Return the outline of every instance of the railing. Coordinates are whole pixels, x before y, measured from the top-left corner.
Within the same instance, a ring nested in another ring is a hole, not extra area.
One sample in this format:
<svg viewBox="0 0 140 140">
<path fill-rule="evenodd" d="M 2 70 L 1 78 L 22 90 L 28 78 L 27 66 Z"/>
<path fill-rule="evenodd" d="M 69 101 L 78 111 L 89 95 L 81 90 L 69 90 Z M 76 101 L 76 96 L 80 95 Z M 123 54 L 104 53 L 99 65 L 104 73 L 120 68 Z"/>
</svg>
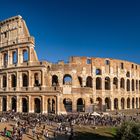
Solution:
<svg viewBox="0 0 140 140">
<path fill-rule="evenodd" d="M 5 43 L 0 43 L 0 47 L 2 47 L 16 44 L 24 43 L 28 43 L 29 42 L 33 44 L 34 44 L 34 38 L 32 37 L 25 37 L 27 38 L 22 38 L 16 39 L 9 41 L 3 42 Z"/>
</svg>

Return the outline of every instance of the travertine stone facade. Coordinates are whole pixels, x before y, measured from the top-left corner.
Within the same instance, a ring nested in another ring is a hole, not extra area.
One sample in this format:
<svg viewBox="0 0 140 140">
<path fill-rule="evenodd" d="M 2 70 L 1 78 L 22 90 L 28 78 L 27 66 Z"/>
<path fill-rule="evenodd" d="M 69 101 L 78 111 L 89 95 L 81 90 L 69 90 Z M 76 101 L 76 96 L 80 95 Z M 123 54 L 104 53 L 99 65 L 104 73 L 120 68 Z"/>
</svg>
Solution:
<svg viewBox="0 0 140 140">
<path fill-rule="evenodd" d="M 30 34 L 27 27 L 25 22 L 21 16 L 16 16 L 0 22 L 0 111 L 14 110 L 17 112 L 42 113 L 55 113 L 80 112 L 91 112 L 94 110 L 106 110 L 104 109 L 112 110 L 116 109 L 120 110 L 123 109 L 127 109 L 140 108 L 140 66 L 137 64 L 125 61 L 113 59 L 105 58 L 72 57 L 70 59 L 68 63 L 61 61 L 56 64 L 53 64 L 46 61 L 39 61 L 36 53 L 34 47 L 34 38 Z"/>
</svg>

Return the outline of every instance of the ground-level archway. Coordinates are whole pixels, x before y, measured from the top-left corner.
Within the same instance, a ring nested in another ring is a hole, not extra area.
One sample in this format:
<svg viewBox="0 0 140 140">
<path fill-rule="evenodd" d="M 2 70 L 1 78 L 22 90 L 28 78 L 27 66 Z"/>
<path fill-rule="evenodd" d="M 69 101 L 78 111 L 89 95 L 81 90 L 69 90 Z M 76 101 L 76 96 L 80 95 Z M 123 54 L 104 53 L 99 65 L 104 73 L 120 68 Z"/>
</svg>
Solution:
<svg viewBox="0 0 140 140">
<path fill-rule="evenodd" d="M 85 112 L 85 103 L 84 99 L 80 98 L 77 100 L 77 112 Z"/>
<path fill-rule="evenodd" d="M 121 109 L 125 109 L 125 99 L 123 98 L 121 98 Z"/>
<path fill-rule="evenodd" d="M 114 100 L 114 109 L 118 109 L 118 99 L 116 97 Z"/>
<path fill-rule="evenodd" d="M 68 98 L 65 98 L 63 101 L 64 107 L 67 113 L 68 112 L 72 112 L 72 100 Z"/>
<path fill-rule="evenodd" d="M 105 101 L 106 109 L 111 109 L 111 102 L 110 98 L 105 98 Z"/>
<path fill-rule="evenodd" d="M 27 113 L 28 111 L 28 100 L 26 98 L 22 98 L 22 112 L 23 112 Z"/>
<path fill-rule="evenodd" d="M 39 98 L 35 98 L 34 101 L 34 112 L 36 113 L 40 113 L 41 111 L 41 102 Z"/>
<path fill-rule="evenodd" d="M 8 98 L 4 97 L 2 99 L 2 111 L 7 111 L 7 99 Z"/>
<path fill-rule="evenodd" d="M 98 97 L 96 100 L 97 104 L 97 110 L 100 110 L 101 112 L 102 108 L 102 98 Z"/>
<path fill-rule="evenodd" d="M 12 97 L 11 100 L 11 108 L 15 113 L 17 110 L 17 98 L 16 97 Z"/>
</svg>

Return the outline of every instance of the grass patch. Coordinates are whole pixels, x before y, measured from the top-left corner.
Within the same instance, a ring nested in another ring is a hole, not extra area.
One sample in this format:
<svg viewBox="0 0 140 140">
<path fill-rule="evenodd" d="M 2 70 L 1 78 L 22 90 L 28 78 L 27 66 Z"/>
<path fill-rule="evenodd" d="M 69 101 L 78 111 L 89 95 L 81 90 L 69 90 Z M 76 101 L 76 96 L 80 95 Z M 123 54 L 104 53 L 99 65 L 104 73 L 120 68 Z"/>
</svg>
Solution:
<svg viewBox="0 0 140 140">
<path fill-rule="evenodd" d="M 116 133 L 116 128 L 114 127 L 97 127 L 97 129 L 96 129 L 93 127 L 84 126 L 78 127 L 80 126 L 75 126 L 74 131 L 75 129 L 76 134 L 75 139 L 78 140 L 114 140 L 114 136 Z"/>
</svg>

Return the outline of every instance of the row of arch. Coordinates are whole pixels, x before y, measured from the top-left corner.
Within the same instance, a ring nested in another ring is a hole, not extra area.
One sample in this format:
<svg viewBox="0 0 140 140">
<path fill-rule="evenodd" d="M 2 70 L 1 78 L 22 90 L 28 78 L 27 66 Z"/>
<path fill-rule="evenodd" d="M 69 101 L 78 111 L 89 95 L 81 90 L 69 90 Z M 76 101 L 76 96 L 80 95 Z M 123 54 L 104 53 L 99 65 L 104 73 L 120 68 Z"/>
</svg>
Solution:
<svg viewBox="0 0 140 140">
<path fill-rule="evenodd" d="M 16 64 L 18 62 L 18 55 L 17 55 L 18 53 L 17 50 L 16 50 L 12 52 L 12 56 L 10 57 L 8 56 L 8 52 L 6 52 L 3 54 L 3 63 L 5 67 L 8 64 L 8 57 L 12 59 L 12 64 Z M 22 52 L 22 56 L 23 56 L 23 62 L 27 62 L 28 61 L 28 51 L 25 49 Z M 12 57 L 12 58 L 11 58 Z"/>
<path fill-rule="evenodd" d="M 28 74 L 24 73 L 22 75 L 22 87 L 28 87 L 29 81 L 29 79 Z M 12 74 L 11 77 L 11 84 L 10 82 L 11 86 L 12 87 L 17 87 L 17 75 L 16 74 Z M 34 76 L 34 86 L 40 86 L 39 76 L 38 73 L 35 73 Z M 3 80 L 2 84 L 3 88 L 7 87 L 7 76 L 5 75 L 3 75 Z"/>
<path fill-rule="evenodd" d="M 115 98 L 113 99 L 115 100 L 111 100 L 109 97 L 105 98 L 104 103 L 105 101 L 106 109 L 129 109 L 140 108 L 140 98 L 136 97 L 135 99 L 134 97 L 132 98 L 129 97 L 127 98 L 122 97 L 121 99 Z M 99 103 L 97 103 L 100 110 L 101 108 L 102 110 L 102 107 L 103 103 L 102 105 L 103 99 L 99 97 L 95 100 Z"/>
<path fill-rule="evenodd" d="M 47 112 L 50 113 L 56 113 L 56 101 L 54 99 L 48 98 L 47 103 Z M 42 108 L 42 102 L 40 98 L 34 98 L 34 113 L 41 113 L 43 111 Z M 23 97 L 21 100 L 22 105 L 20 106 L 22 107 L 21 111 L 25 113 L 29 112 L 29 102 L 28 98 L 24 97 L 26 98 Z M 15 96 L 11 98 L 11 103 L 10 110 L 12 110 L 16 112 L 17 112 L 18 103 L 16 102 L 18 102 L 16 96 Z M 8 102 L 6 97 L 3 97 L 2 100 L 2 111 L 8 111 L 7 108 L 7 102 Z"/>
<path fill-rule="evenodd" d="M 120 88 L 125 89 L 128 91 L 130 91 L 132 88 L 132 91 L 135 91 L 135 89 L 138 90 L 140 90 L 140 80 L 136 80 L 132 79 L 133 80 L 127 79 L 126 80 L 123 78 L 121 78 L 119 82 L 119 79 L 116 77 L 114 77 L 112 83 L 111 80 L 109 77 L 105 77 L 104 80 L 104 87 L 102 87 L 102 82 L 103 78 L 99 77 L 96 77 L 96 89 L 99 90 L 103 89 L 108 90 L 112 89 L 111 88 L 111 83 L 113 84 L 113 88 L 118 89 L 120 85 Z M 64 86 L 66 84 L 71 85 L 72 83 L 72 79 L 71 75 L 67 74 L 65 76 L 64 74 L 63 81 Z M 89 75 L 86 79 L 85 87 L 89 87 L 92 88 L 93 86 L 93 78 L 90 76 Z M 59 84 L 58 76 L 57 75 L 53 75 L 52 78 L 52 86 L 58 86 Z M 78 76 L 78 80 L 81 87 L 83 87 L 83 81 L 82 77 Z"/>
</svg>

